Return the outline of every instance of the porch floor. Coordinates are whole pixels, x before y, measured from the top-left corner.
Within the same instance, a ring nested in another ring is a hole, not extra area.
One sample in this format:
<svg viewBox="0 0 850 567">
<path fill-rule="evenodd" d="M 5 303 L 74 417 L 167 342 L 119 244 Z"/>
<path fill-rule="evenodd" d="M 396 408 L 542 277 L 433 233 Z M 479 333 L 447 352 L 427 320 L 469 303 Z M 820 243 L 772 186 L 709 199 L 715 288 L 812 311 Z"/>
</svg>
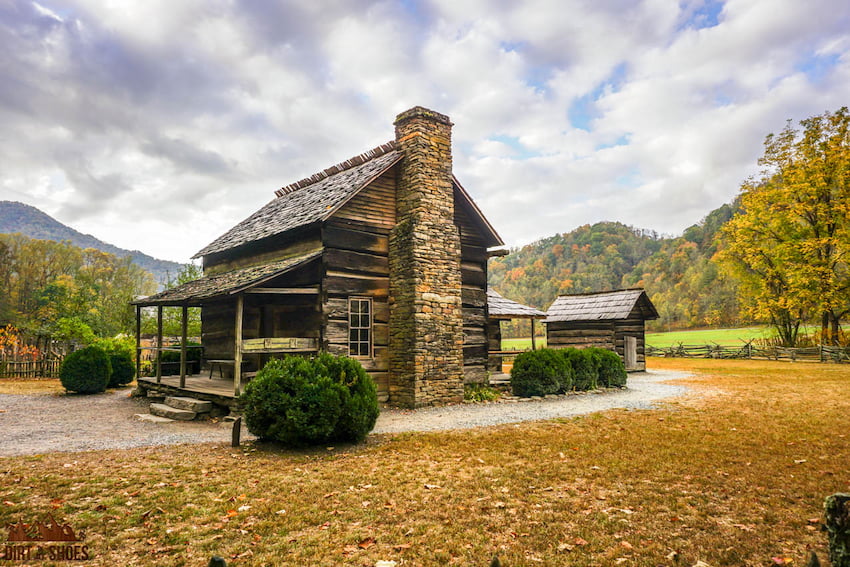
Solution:
<svg viewBox="0 0 850 567">
<path fill-rule="evenodd" d="M 234 380 L 223 378 L 214 375 L 212 379 L 209 376 L 209 371 L 199 374 L 187 375 L 185 381 L 185 387 L 180 389 L 180 375 L 166 376 L 162 376 L 160 385 L 164 385 L 173 388 L 187 392 L 217 396 L 227 398 L 234 398 Z M 137 382 L 147 385 L 158 386 L 156 377 L 140 377 Z M 242 384 L 243 389 L 247 381 L 243 380 Z"/>
</svg>

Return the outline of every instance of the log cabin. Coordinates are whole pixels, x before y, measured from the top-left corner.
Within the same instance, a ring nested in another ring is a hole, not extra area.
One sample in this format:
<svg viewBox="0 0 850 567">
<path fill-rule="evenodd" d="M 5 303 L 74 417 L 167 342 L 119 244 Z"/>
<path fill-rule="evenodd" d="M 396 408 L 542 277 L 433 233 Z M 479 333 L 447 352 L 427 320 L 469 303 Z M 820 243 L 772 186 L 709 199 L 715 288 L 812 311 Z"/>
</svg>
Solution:
<svg viewBox="0 0 850 567">
<path fill-rule="evenodd" d="M 381 401 L 404 408 L 462 402 L 464 383 L 486 381 L 488 361 L 487 261 L 490 256 L 505 254 L 504 243 L 452 172 L 451 123 L 448 116 L 417 106 L 396 116 L 394 140 L 278 190 L 270 202 L 199 251 L 204 277 L 135 302 L 138 317 L 144 306 L 164 306 L 201 307 L 203 353 L 214 372 L 233 374 L 233 396 L 238 398 L 243 380 L 256 372 L 271 356 L 322 351 L 357 358 L 375 380 Z M 142 388 L 163 383 L 158 368 L 156 379 L 139 383 Z M 183 367 L 178 388 L 187 388 Z"/>
<path fill-rule="evenodd" d="M 658 319 L 658 313 L 643 289 L 630 289 L 558 296 L 547 311 L 547 317 L 544 321 L 546 328 L 547 346 L 551 348 L 586 347 L 599 347 L 615 351 L 623 360 L 627 371 L 642 371 L 646 370 L 645 355 L 645 320 Z"/>
</svg>

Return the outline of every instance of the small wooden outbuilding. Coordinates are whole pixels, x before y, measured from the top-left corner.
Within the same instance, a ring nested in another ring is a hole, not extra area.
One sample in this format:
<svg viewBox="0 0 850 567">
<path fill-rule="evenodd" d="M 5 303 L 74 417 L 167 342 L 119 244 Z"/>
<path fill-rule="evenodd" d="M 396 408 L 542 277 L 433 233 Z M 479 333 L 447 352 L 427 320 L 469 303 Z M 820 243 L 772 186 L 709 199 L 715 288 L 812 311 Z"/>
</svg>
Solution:
<svg viewBox="0 0 850 567">
<path fill-rule="evenodd" d="M 487 329 L 487 334 L 489 346 L 489 351 L 488 371 L 502 373 L 502 356 L 513 356 L 520 351 L 503 351 L 501 345 L 501 321 L 516 319 L 529 319 L 531 323 L 531 332 L 532 350 L 536 350 L 535 333 L 535 321 L 545 319 L 547 315 L 542 311 L 506 298 L 494 290 L 488 288 L 487 295 L 488 310 Z"/>
<path fill-rule="evenodd" d="M 550 348 L 584 347 L 600 347 L 615 351 L 622 357 L 628 371 L 645 371 L 645 320 L 658 319 L 658 313 L 643 288 L 559 296 L 548 309 L 545 323 L 547 331 L 547 343 Z"/>
</svg>

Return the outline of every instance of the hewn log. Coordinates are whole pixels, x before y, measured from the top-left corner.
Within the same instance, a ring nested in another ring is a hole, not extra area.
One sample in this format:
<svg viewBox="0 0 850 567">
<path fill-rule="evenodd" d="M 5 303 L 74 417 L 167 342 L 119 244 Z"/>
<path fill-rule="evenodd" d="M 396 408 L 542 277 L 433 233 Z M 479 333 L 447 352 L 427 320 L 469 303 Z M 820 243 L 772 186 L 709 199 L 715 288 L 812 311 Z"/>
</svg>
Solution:
<svg viewBox="0 0 850 567">
<path fill-rule="evenodd" d="M 388 278 L 375 276 L 371 277 L 356 278 L 341 274 L 334 273 L 325 278 L 324 288 L 328 294 L 345 295 L 365 295 L 384 298 L 388 296 Z"/>
<path fill-rule="evenodd" d="M 471 287 L 464 285 L 461 292 L 462 301 L 463 307 L 483 307 L 487 305 L 487 299 L 486 290 L 478 287 Z"/>
<path fill-rule="evenodd" d="M 383 235 L 351 229 L 332 224 L 327 224 L 324 229 L 324 242 L 326 247 L 366 252 L 370 252 L 384 255 L 388 255 L 388 238 Z"/>
<path fill-rule="evenodd" d="M 389 272 L 388 265 L 388 260 L 386 256 L 351 251 L 332 248 L 328 248 L 325 252 L 326 264 L 329 270 L 372 274 L 384 276 L 387 276 Z"/>
<path fill-rule="evenodd" d="M 484 326 L 486 322 L 484 308 L 469 308 L 466 307 L 462 308 L 463 326 Z"/>
</svg>

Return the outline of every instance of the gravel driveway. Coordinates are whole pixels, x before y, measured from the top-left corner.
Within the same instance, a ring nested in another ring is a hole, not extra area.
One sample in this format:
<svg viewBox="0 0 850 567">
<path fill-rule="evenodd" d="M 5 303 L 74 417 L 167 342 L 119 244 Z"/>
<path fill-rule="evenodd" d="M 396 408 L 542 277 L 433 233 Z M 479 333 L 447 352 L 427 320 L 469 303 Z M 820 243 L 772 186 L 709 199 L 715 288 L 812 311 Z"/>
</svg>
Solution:
<svg viewBox="0 0 850 567">
<path fill-rule="evenodd" d="M 133 415 L 146 412 L 146 401 L 129 397 L 129 390 L 119 390 L 97 395 L 83 396 L 43 395 L 0 395 L 0 457 L 48 453 L 130 448 L 157 445 L 211 442 L 230 442 L 231 427 L 230 423 L 196 422 L 179 422 L 159 424 L 136 421 Z M 509 403 L 471 404 L 413 410 L 384 409 L 378 419 L 374 433 L 460 429 L 492 425 L 579 415 L 615 408 L 651 409 L 656 401 L 694 392 L 682 386 L 665 382 L 688 376 L 685 372 L 657 371 L 630 374 L 627 389 L 597 393 L 585 393 L 550 399 Z M 243 440 L 252 438 L 247 432 L 243 432 Z"/>
</svg>

